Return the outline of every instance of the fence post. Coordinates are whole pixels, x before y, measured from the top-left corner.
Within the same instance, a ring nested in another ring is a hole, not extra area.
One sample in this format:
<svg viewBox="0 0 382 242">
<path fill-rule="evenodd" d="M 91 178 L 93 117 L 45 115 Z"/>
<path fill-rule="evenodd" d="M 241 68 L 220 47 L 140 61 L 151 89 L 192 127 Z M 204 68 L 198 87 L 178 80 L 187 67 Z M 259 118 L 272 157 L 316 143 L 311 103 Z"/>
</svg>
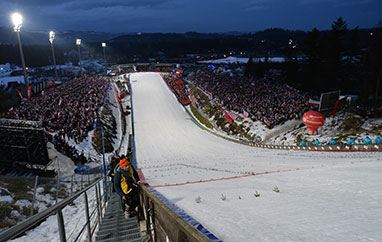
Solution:
<svg viewBox="0 0 382 242">
<path fill-rule="evenodd" d="M 34 193 L 32 203 L 30 214 L 30 216 L 33 216 L 34 210 L 33 212 L 34 208 L 34 204 L 36 199 L 37 186 L 38 182 L 38 175 L 36 175 L 35 180 L 34 189 Z"/>
<path fill-rule="evenodd" d="M 62 242 L 66 242 L 66 239 L 65 230 L 63 216 L 61 208 L 58 208 L 57 211 L 58 231 L 59 229 L 60 241 Z"/>
<path fill-rule="evenodd" d="M 56 204 L 58 203 L 58 186 L 59 182 L 57 180 L 56 182 L 56 192 L 55 196 Z"/>
<path fill-rule="evenodd" d="M 99 198 L 100 204 L 100 208 L 101 218 L 102 216 L 102 202 L 101 189 L 99 181 L 97 184 L 98 188 Z"/>
<path fill-rule="evenodd" d="M 87 192 L 84 192 L 85 206 L 85 210 L 86 216 L 87 226 L 88 236 L 89 242 L 92 242 L 91 234 L 90 223 L 89 210 L 88 205 L 88 201 Z"/>
<path fill-rule="evenodd" d="M 55 160 L 58 167 L 57 176 L 56 192 L 56 204 L 58 201 L 58 193 L 60 181 L 59 179 L 61 178 L 59 178 L 60 168 L 58 160 L 58 158 L 56 155 Z"/>
<path fill-rule="evenodd" d="M 99 223 L 101 223 L 100 210 L 100 204 L 98 191 L 98 187 L 96 184 L 95 189 L 96 189 L 95 191 L 96 195 L 96 199 L 97 205 L 96 203 L 97 209 L 97 214 Z"/>
<path fill-rule="evenodd" d="M 71 177 L 71 196 L 73 193 L 73 187 L 74 173 Z"/>
</svg>

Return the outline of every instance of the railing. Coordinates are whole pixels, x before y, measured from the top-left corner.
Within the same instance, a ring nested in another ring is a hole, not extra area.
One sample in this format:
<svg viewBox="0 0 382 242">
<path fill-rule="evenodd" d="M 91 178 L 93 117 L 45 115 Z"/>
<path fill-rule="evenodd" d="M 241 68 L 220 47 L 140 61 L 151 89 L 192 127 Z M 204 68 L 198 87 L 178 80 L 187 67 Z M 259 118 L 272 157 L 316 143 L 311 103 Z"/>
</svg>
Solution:
<svg viewBox="0 0 382 242">
<path fill-rule="evenodd" d="M 143 214 L 146 224 L 146 234 L 150 237 L 150 241 L 190 241 L 203 242 L 220 241 L 210 233 L 208 237 L 195 227 L 203 227 L 199 223 L 192 225 L 177 213 L 160 199 L 148 188 L 142 185 L 140 187 L 140 201 Z"/>
<path fill-rule="evenodd" d="M 292 146 L 278 145 L 258 144 L 254 144 L 251 146 L 254 146 L 262 148 L 273 149 L 294 150 L 318 151 L 347 152 L 382 152 L 382 144 L 355 144 L 349 145 L 345 144 L 331 145 L 306 146 Z"/>
<path fill-rule="evenodd" d="M 101 188 L 103 177 L 101 177 L 87 187 L 41 212 L 8 229 L 0 234 L 0 242 L 6 241 L 17 237 L 36 225 L 46 219 L 51 215 L 55 213 L 57 214 L 57 221 L 59 233 L 60 241 L 63 242 L 67 241 L 66 238 L 64 219 L 62 211 L 66 206 L 70 204 L 80 196 L 84 193 L 85 206 L 86 222 L 81 229 L 80 227 L 77 237 L 72 241 L 78 241 L 84 234 L 85 228 L 87 232 L 87 237 L 88 241 L 92 241 L 92 238 L 95 231 L 101 220 L 101 218 L 105 208 L 106 202 L 103 198 L 106 193 L 105 191 L 105 187 Z M 96 203 L 94 208 L 90 213 L 89 208 L 89 202 L 87 192 L 95 186 Z"/>
</svg>

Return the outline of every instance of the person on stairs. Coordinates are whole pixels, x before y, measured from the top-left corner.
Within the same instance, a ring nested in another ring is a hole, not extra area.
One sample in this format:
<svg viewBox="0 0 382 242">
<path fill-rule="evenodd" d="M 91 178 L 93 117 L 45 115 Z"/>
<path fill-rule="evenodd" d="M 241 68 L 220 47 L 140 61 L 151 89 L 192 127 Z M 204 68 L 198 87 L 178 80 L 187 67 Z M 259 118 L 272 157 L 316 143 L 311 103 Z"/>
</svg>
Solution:
<svg viewBox="0 0 382 242">
<path fill-rule="evenodd" d="M 115 173 L 114 180 L 114 186 L 115 190 L 121 198 L 122 209 L 125 214 L 125 218 L 132 217 L 136 215 L 136 208 L 139 204 L 140 201 L 138 191 L 138 186 L 141 182 L 137 172 L 132 165 L 132 160 L 128 158 L 124 158 L 120 160 L 120 164 L 116 166 L 114 172 Z M 128 210 L 126 210 L 126 206 L 128 206 Z"/>
</svg>

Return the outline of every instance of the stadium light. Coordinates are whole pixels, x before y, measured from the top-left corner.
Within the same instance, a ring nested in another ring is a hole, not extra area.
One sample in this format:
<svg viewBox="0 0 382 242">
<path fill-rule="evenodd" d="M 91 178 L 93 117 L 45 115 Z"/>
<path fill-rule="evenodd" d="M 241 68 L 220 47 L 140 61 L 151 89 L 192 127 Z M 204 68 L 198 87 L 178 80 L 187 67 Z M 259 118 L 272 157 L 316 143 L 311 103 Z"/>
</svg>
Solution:
<svg viewBox="0 0 382 242">
<path fill-rule="evenodd" d="M 12 17 L 12 21 L 14 25 L 14 31 L 16 32 L 20 32 L 23 21 L 22 15 L 18 13 L 14 13 L 13 15 L 12 13 L 11 19 Z"/>
<path fill-rule="evenodd" d="M 51 44 L 52 55 L 54 66 L 55 75 L 55 79 L 58 80 L 58 75 L 56 67 L 55 55 L 54 51 L 53 42 L 55 38 L 55 33 L 54 31 L 50 31 L 49 34 L 49 40 Z"/>
<path fill-rule="evenodd" d="M 29 87 L 29 83 L 28 81 L 26 69 L 25 64 L 24 56 L 21 42 L 20 33 L 23 21 L 23 18 L 21 14 L 17 13 L 13 13 L 11 17 L 12 21 L 14 25 L 14 32 L 16 32 L 19 49 L 20 54 L 23 68 L 24 76 L 24 81 L 27 88 Z"/>
<path fill-rule="evenodd" d="M 103 42 L 102 45 L 103 49 L 104 59 L 105 73 L 107 72 L 106 61 L 106 52 L 105 51 L 106 47 L 106 43 Z"/>
<path fill-rule="evenodd" d="M 81 43 L 81 39 L 76 39 L 76 44 L 78 47 L 79 58 L 80 66 L 80 76 L 82 76 L 82 69 L 81 54 L 81 48 L 80 50 Z"/>
</svg>

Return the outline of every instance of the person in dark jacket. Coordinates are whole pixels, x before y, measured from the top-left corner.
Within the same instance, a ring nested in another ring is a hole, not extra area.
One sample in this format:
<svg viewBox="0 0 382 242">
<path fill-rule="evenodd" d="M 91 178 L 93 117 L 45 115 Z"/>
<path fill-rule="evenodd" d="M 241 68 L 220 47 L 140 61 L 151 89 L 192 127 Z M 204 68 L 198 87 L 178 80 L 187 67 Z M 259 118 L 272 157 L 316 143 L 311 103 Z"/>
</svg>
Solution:
<svg viewBox="0 0 382 242">
<path fill-rule="evenodd" d="M 112 157 L 109 167 L 109 171 L 108 175 L 110 176 L 112 184 L 112 192 L 115 192 L 114 183 L 114 174 L 115 176 L 114 172 L 115 168 L 119 163 L 120 157 L 117 155 L 116 155 Z"/>
<path fill-rule="evenodd" d="M 119 165 L 116 166 L 114 173 L 115 173 L 114 180 L 114 186 L 115 190 L 121 198 L 122 209 L 125 213 L 125 218 L 131 217 L 136 215 L 136 208 L 139 204 L 138 184 L 140 184 L 140 179 L 137 172 L 132 165 L 131 159 L 121 158 Z M 128 210 L 126 212 L 126 205 L 128 206 Z"/>
</svg>

